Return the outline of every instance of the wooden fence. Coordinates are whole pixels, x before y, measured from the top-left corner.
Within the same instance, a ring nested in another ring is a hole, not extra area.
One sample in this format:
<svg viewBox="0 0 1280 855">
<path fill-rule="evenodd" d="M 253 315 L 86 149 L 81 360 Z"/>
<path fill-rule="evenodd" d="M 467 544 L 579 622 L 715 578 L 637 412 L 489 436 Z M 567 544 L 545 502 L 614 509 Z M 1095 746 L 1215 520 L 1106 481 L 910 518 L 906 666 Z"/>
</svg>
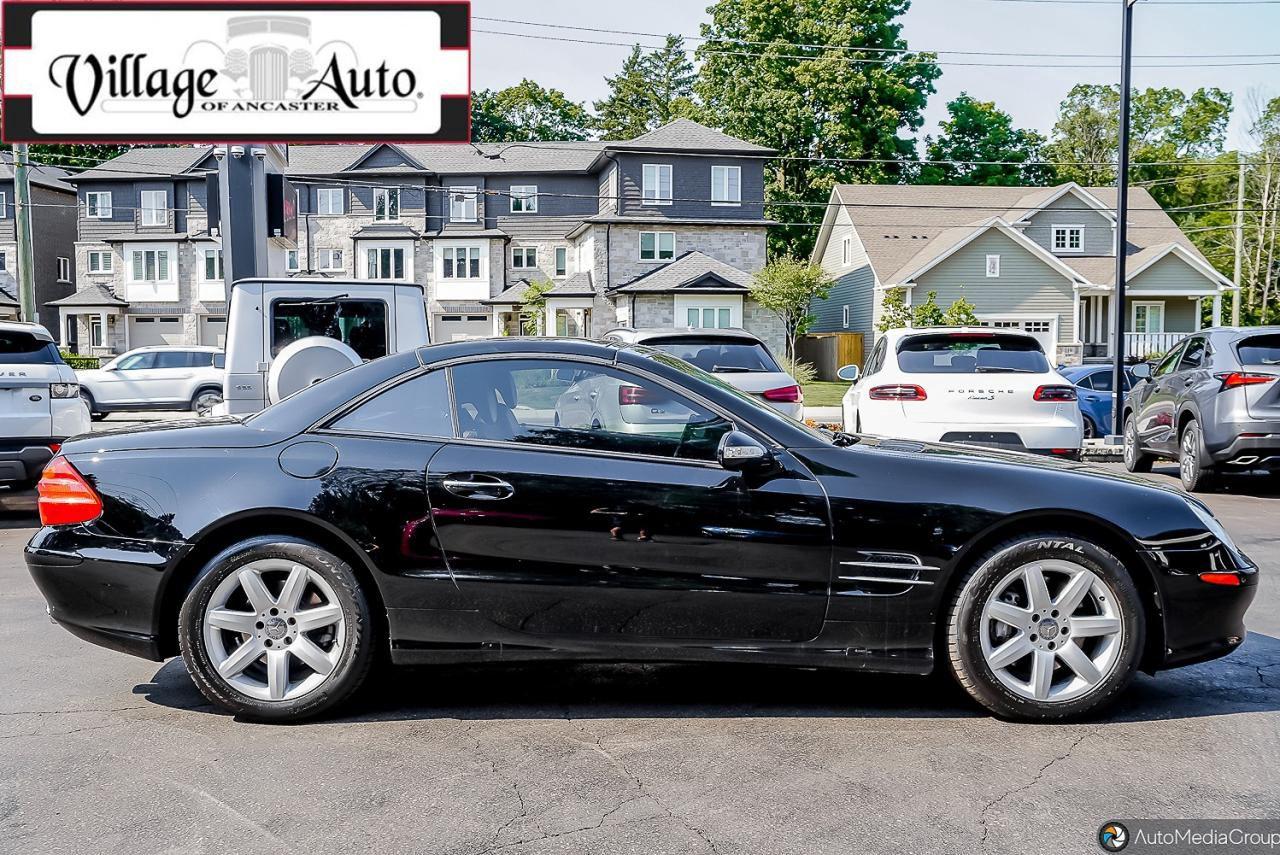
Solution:
<svg viewBox="0 0 1280 855">
<path fill-rule="evenodd" d="M 797 342 L 797 353 L 800 360 L 812 364 L 817 371 L 818 379 L 826 381 L 838 381 L 836 373 L 841 366 L 855 364 L 862 368 L 864 358 L 863 335 L 859 333 L 822 333 L 802 336 Z"/>
</svg>

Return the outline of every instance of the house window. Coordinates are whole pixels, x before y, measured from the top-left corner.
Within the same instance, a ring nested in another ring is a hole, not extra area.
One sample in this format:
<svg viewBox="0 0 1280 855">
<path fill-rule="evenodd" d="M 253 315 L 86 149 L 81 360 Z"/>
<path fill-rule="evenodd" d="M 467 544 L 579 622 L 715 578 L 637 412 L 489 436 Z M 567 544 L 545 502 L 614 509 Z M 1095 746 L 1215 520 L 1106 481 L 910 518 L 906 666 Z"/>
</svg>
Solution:
<svg viewBox="0 0 1280 855">
<path fill-rule="evenodd" d="M 711 197 L 713 205 L 739 205 L 741 201 L 741 167 L 735 166 L 712 166 L 711 177 Z"/>
<path fill-rule="evenodd" d="M 89 334 L 91 347 L 105 347 L 105 331 L 102 322 L 102 318 L 97 315 L 91 315 L 89 321 Z"/>
<path fill-rule="evenodd" d="M 366 250 L 367 266 L 367 279 L 404 279 L 404 248 L 383 248 L 370 248 Z"/>
<path fill-rule="evenodd" d="M 374 222 L 398 221 L 400 217 L 400 188 L 376 188 L 374 194 Z"/>
<path fill-rule="evenodd" d="M 842 306 L 842 328 L 848 329 L 850 325 L 850 306 L 846 304 Z"/>
<path fill-rule="evenodd" d="M 652 261 L 669 260 L 674 258 L 674 232 L 640 232 L 640 239 L 639 256 L 641 261 Z"/>
<path fill-rule="evenodd" d="M 1133 307 L 1133 315 L 1132 328 L 1135 333 L 1147 334 L 1164 333 L 1164 304 L 1160 302 L 1134 302 Z"/>
<path fill-rule="evenodd" d="M 530 247 L 518 247 L 513 250 L 513 254 L 512 267 L 518 269 L 533 268 L 537 268 L 537 252 L 536 248 Z"/>
<path fill-rule="evenodd" d="M 479 279 L 481 275 L 481 248 L 477 246 L 450 246 L 442 248 L 442 264 L 441 277 L 447 279 Z"/>
<path fill-rule="evenodd" d="M 727 307 L 697 307 L 691 306 L 686 308 L 686 319 L 688 328 L 731 328 L 731 309 Z"/>
<path fill-rule="evenodd" d="M 316 213 L 320 215 L 340 215 L 344 213 L 344 190 L 340 188 L 321 188 L 316 191 L 317 206 Z M 396 206 L 398 210 L 398 198 Z"/>
<path fill-rule="evenodd" d="M 0 219 L 7 219 L 7 199 L 5 193 L 0 193 Z"/>
<path fill-rule="evenodd" d="M 450 221 L 455 222 L 475 222 L 477 218 L 477 196 L 476 187 L 471 186 L 453 188 L 450 193 Z"/>
<path fill-rule="evenodd" d="M 71 281 L 71 265 L 69 257 L 57 257 L 57 277 L 59 282 L 67 282 Z"/>
<path fill-rule="evenodd" d="M 290 272 L 297 272 L 300 270 L 299 261 L 299 254 L 297 250 L 286 250 L 286 269 Z"/>
<path fill-rule="evenodd" d="M 643 174 L 642 205 L 670 205 L 672 201 L 672 166 L 667 164 L 643 164 Z"/>
<path fill-rule="evenodd" d="M 95 191 L 86 193 L 86 217 L 92 219 L 110 219 L 112 215 L 112 196 L 111 192 Z"/>
<path fill-rule="evenodd" d="M 842 239 L 842 264 L 847 266 L 850 262 L 851 254 L 851 238 L 847 237 Z"/>
<path fill-rule="evenodd" d="M 223 253 L 221 249 L 205 249 L 203 252 L 203 280 L 211 282 L 222 281 L 224 277 L 223 272 Z"/>
<path fill-rule="evenodd" d="M 0 250 L 0 271 L 7 271 L 7 256 L 4 251 Z"/>
<path fill-rule="evenodd" d="M 167 214 L 167 192 L 162 190 L 140 191 L 140 206 L 141 210 L 140 221 L 141 226 L 158 226 L 167 225 L 168 221 Z"/>
<path fill-rule="evenodd" d="M 113 272 L 113 254 L 109 251 L 89 251 L 87 255 L 88 273 L 109 273 Z"/>
<path fill-rule="evenodd" d="M 1084 227 L 1077 225 L 1053 225 L 1052 230 L 1052 247 L 1054 252 L 1067 253 L 1074 253 L 1083 252 L 1084 246 L 1084 241 L 1083 237 Z"/>
<path fill-rule="evenodd" d="M 555 271 L 554 275 L 557 277 L 563 277 L 567 275 L 568 247 L 555 247 Z"/>
<path fill-rule="evenodd" d="M 538 189 L 536 185 L 512 185 L 511 190 L 510 209 L 511 213 L 533 213 L 538 211 Z"/>
<path fill-rule="evenodd" d="M 1000 254 L 988 254 L 986 257 L 986 278 L 998 278 L 1000 275 Z"/>
<path fill-rule="evenodd" d="M 133 250 L 131 256 L 131 273 L 133 281 L 144 282 L 169 281 L 169 252 L 165 250 Z"/>
<path fill-rule="evenodd" d="M 336 271 L 344 269 L 344 252 L 342 249 L 322 248 L 318 250 L 318 266 L 321 271 Z"/>
</svg>

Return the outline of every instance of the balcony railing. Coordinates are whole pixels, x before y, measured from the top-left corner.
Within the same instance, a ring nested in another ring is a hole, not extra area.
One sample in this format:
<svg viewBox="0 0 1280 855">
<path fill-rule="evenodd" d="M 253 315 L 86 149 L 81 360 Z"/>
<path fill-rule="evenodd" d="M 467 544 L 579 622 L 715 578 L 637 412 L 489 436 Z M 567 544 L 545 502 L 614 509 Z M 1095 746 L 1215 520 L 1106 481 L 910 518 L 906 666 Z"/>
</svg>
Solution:
<svg viewBox="0 0 1280 855">
<path fill-rule="evenodd" d="M 1184 332 L 1164 333 L 1125 333 L 1125 353 L 1127 357 L 1143 360 L 1166 353 L 1190 333 Z"/>
</svg>

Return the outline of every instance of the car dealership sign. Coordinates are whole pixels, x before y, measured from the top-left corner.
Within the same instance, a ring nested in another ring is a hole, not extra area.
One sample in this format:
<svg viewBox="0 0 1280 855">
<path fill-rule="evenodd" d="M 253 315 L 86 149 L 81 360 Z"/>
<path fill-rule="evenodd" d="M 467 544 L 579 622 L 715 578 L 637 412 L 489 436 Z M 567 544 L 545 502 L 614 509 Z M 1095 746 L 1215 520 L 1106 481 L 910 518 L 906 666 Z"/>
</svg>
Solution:
<svg viewBox="0 0 1280 855">
<path fill-rule="evenodd" d="M 3 4 L 3 134 L 10 142 L 222 142 L 227 140 L 462 142 L 469 140 L 470 31 L 469 2 L 275 0 L 271 2 L 139 0 L 7 0 Z"/>
</svg>

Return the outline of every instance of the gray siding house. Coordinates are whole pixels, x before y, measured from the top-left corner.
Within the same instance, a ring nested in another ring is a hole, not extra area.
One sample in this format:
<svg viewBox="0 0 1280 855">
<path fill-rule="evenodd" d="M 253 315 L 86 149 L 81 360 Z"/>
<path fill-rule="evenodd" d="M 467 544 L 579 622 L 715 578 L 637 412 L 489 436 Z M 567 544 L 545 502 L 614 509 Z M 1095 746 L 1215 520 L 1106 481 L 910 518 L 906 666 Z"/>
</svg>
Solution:
<svg viewBox="0 0 1280 855">
<path fill-rule="evenodd" d="M 75 268 L 72 260 L 76 226 L 75 188 L 66 182 L 67 172 L 58 168 L 32 163 L 29 173 L 33 244 L 34 290 L 38 320 L 52 331 L 57 330 L 58 310 L 51 304 L 75 291 Z M 19 313 L 17 274 L 19 270 L 17 243 L 13 155 L 8 151 L 0 153 L 0 319 L 17 317 Z"/>
<path fill-rule="evenodd" d="M 983 325 L 1025 329 L 1040 338 L 1050 356 L 1068 364 L 1113 353 L 1115 254 L 1115 188 L 1083 188 L 1071 182 L 1051 188 L 870 185 L 835 186 L 812 258 L 836 281 L 827 298 L 813 303 L 814 332 L 860 332 L 872 342 L 887 290 L 902 288 L 909 305 L 924 300 L 932 290 L 943 309 L 961 296 L 970 302 Z M 1220 321 L 1221 295 L 1233 287 L 1208 262 L 1144 188 L 1131 189 L 1126 292 L 1127 311 L 1124 353 L 1134 359 L 1165 351 L 1185 335 L 1200 328 L 1202 302 L 1211 300 L 1214 324 Z"/>
<path fill-rule="evenodd" d="M 596 337 L 620 323 L 647 326 L 746 326 L 780 349 L 781 326 L 748 298 L 749 277 L 765 264 L 763 165 L 771 151 L 686 120 L 678 120 L 632 140 L 464 145 L 320 145 L 291 147 L 286 175 L 298 191 L 299 224 L 296 247 L 279 249 L 280 275 L 407 280 L 423 285 L 433 341 L 523 333 L 523 295 L 532 284 L 546 290 L 544 312 L 535 325 L 542 334 Z M 225 286 L 205 214 L 204 173 L 214 167 L 210 148 L 138 149 L 74 177 L 81 203 L 77 262 L 85 287 L 59 308 L 78 317 L 96 352 L 111 353 L 157 340 L 219 344 L 225 329 Z"/>
</svg>

